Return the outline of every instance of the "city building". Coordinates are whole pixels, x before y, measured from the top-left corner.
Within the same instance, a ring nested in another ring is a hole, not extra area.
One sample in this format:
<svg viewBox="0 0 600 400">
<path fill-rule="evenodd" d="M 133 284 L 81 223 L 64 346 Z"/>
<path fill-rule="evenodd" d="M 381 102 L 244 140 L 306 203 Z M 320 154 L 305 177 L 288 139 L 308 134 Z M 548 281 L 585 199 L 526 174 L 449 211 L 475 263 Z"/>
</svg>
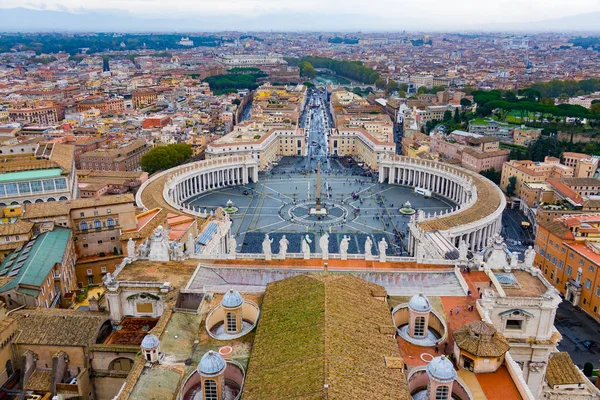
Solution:
<svg viewBox="0 0 600 400">
<path fill-rule="evenodd" d="M 145 139 L 137 139 L 124 143 L 120 143 L 115 146 L 99 148 L 83 154 L 80 157 L 81 168 L 92 171 L 140 171 L 140 163 L 142 156 L 151 150 L 152 145 L 147 143 Z"/>
<path fill-rule="evenodd" d="M 561 164 L 559 160 L 554 157 L 546 156 L 544 162 L 525 161 L 513 160 L 504 163 L 502 167 L 502 171 L 500 187 L 505 193 L 511 177 L 515 177 L 516 181 L 514 189 L 514 196 L 520 197 L 523 186 L 526 182 L 530 183 L 535 182 L 545 182 L 550 178 L 555 178 L 572 177 L 574 173 L 574 168 Z"/>
<path fill-rule="evenodd" d="M 76 257 L 71 229 L 56 226 L 53 230 L 41 234 L 7 256 L 0 266 L 0 277 L 9 278 L 0 288 L 0 300 L 12 309 L 22 306 L 49 308 L 60 307 L 67 296 L 71 296 L 76 286 L 74 269 Z"/>
</svg>

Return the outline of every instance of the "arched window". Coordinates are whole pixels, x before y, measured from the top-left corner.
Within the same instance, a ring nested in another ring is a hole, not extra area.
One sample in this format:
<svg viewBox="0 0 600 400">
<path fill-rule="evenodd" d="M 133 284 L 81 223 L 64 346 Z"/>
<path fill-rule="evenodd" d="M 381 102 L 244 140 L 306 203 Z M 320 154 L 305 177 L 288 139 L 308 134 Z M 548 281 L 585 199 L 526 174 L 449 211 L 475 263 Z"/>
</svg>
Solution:
<svg viewBox="0 0 600 400">
<path fill-rule="evenodd" d="M 58 199 L 61 201 L 65 201 L 69 199 L 65 196 L 62 196 Z"/>
<path fill-rule="evenodd" d="M 128 358 L 117 358 L 111 362 L 109 366 L 109 370 L 114 371 L 121 371 L 126 372 L 130 371 L 133 364 L 132 360 Z"/>
<path fill-rule="evenodd" d="M 415 318 L 414 331 L 414 336 L 417 337 L 423 337 L 425 333 L 424 331 L 425 325 L 425 318 L 421 316 L 422 317 L 417 317 Z"/>
<path fill-rule="evenodd" d="M 236 332 L 237 330 L 237 322 L 235 314 L 230 312 L 226 314 L 227 326 L 227 332 Z"/>
<path fill-rule="evenodd" d="M 108 228 L 109 227 L 113 227 L 114 225 L 114 220 L 112 218 L 108 218 L 107 221 Z"/>
<path fill-rule="evenodd" d="M 80 224 L 81 230 L 87 230 L 88 228 L 86 221 L 82 221 Z"/>
<path fill-rule="evenodd" d="M 212 380 L 205 380 L 204 385 L 205 396 L 204 399 L 207 400 L 218 400 L 217 393 L 217 386 L 216 381 Z"/>
<path fill-rule="evenodd" d="M 98 229 L 101 228 L 101 221 L 97 219 L 97 220 L 94 221 L 94 227 Z"/>
<path fill-rule="evenodd" d="M 52 202 L 57 201 L 53 198 L 51 197 L 47 199 L 47 202 Z"/>
<path fill-rule="evenodd" d="M 449 391 L 449 387 L 447 386 L 440 386 L 436 388 L 435 400 L 448 400 Z"/>
</svg>

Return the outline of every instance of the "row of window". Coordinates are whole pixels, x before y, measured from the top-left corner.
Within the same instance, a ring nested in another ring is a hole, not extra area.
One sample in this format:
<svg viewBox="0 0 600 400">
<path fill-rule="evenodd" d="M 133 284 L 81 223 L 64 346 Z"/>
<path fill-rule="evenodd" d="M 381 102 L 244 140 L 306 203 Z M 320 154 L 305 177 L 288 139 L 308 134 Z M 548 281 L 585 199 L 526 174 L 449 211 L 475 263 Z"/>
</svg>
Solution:
<svg viewBox="0 0 600 400">
<path fill-rule="evenodd" d="M 108 218 L 105 223 L 103 223 L 98 219 L 94 220 L 93 223 L 88 224 L 86 221 L 81 221 L 80 224 L 80 228 L 81 230 L 85 230 L 92 229 L 92 228 L 99 229 L 103 227 L 113 227 L 118 224 L 118 220 L 115 220 L 111 218 Z"/>
<path fill-rule="evenodd" d="M 54 191 L 67 189 L 67 184 L 65 178 L 40 180 L 24 182 L 14 183 L 0 184 L 0 196 L 7 196 L 34 193 L 39 193 L 45 191 Z"/>
</svg>

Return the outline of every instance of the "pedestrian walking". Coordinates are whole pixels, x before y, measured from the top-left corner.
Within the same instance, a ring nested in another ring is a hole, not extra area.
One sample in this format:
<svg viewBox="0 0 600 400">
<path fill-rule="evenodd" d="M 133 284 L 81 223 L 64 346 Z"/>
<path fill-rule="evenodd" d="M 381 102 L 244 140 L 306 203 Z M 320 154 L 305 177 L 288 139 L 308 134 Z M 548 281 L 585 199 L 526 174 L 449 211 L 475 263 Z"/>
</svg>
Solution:
<svg viewBox="0 0 600 400">
<path fill-rule="evenodd" d="M 446 341 L 444 344 L 444 354 L 446 352 L 448 343 Z"/>
<path fill-rule="evenodd" d="M 491 279 L 489 282 L 489 287 L 492 287 L 493 283 Z"/>
<path fill-rule="evenodd" d="M 439 349 L 437 344 L 436 343 L 435 349 L 435 353 L 438 354 L 439 353 Z"/>
<path fill-rule="evenodd" d="M 455 309 L 457 316 L 459 313 L 459 308 L 460 307 L 456 306 L 456 311 Z"/>
<path fill-rule="evenodd" d="M 450 310 L 450 316 L 454 315 L 453 314 L 453 310 L 451 308 Z"/>
</svg>

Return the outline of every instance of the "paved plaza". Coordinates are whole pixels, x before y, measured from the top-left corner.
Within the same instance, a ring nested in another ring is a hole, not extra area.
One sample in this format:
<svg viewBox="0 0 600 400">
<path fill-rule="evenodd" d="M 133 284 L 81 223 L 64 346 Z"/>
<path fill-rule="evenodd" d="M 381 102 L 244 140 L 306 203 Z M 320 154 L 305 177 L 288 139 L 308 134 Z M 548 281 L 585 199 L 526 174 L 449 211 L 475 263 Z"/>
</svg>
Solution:
<svg viewBox="0 0 600 400">
<path fill-rule="evenodd" d="M 408 201 L 415 210 L 422 210 L 427 213 L 441 212 L 452 208 L 455 204 L 444 198 L 434 197 L 428 198 L 415 194 L 413 188 L 378 183 L 375 176 L 366 176 L 365 171 L 356 167 L 345 167 L 340 160 L 330 159 L 325 165 L 322 175 L 322 202 L 328 213 L 325 217 L 310 216 L 307 211 L 314 206 L 316 187 L 316 172 L 306 169 L 306 159 L 301 157 L 284 159 L 270 171 L 260 174 L 258 183 L 212 191 L 191 199 L 188 203 L 196 207 L 211 209 L 226 205 L 230 199 L 238 210 L 231 217 L 233 221 L 232 231 L 238 243 L 238 251 L 242 253 L 262 253 L 261 243 L 266 232 L 274 239 L 272 248 L 274 253 L 279 252 L 279 239 L 285 234 L 290 243 L 288 252 L 300 252 L 301 237 L 308 233 L 312 240 L 311 252 L 320 252 L 315 247 L 321 234 L 330 233 L 329 249 L 331 253 L 339 253 L 339 243 L 344 235 L 349 235 L 351 239 L 348 253 L 363 253 L 366 236 L 370 235 L 374 243 L 385 237 L 390 245 L 387 251 L 389 255 L 406 255 L 409 216 L 400 214 L 399 209 Z"/>
</svg>

